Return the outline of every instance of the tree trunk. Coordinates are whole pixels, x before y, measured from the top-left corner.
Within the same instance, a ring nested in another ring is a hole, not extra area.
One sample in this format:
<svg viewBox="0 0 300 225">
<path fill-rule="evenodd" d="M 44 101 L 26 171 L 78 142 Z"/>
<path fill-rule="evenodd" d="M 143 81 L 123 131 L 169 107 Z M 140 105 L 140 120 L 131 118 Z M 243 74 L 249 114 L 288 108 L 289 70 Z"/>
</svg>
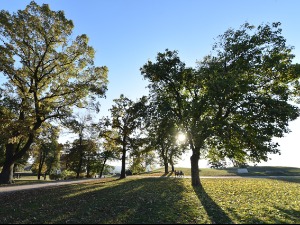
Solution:
<svg viewBox="0 0 300 225">
<path fill-rule="evenodd" d="M 198 165 L 200 157 L 200 154 L 194 150 L 193 149 L 193 154 L 190 159 L 191 161 L 191 171 L 192 185 L 195 186 L 199 186 L 201 185 L 200 181 L 199 172 L 199 167 Z"/>
<path fill-rule="evenodd" d="M 79 179 L 82 166 L 82 160 L 83 162 L 82 158 L 82 156 L 79 161 L 76 173 L 76 179 Z"/>
<path fill-rule="evenodd" d="M 90 175 L 90 167 L 91 166 L 87 165 L 87 173 L 86 177 L 88 178 L 92 177 Z"/>
<path fill-rule="evenodd" d="M 165 174 L 168 174 L 169 170 L 168 169 L 168 153 L 166 149 L 165 151 L 164 145 L 160 146 L 162 147 L 162 156 L 165 170 Z"/>
<path fill-rule="evenodd" d="M 3 167 L 2 171 L 0 175 L 0 184 L 10 184 L 14 183 L 13 178 L 13 173 L 14 163 L 10 164 L 9 163 L 5 163 Z"/>
<path fill-rule="evenodd" d="M 174 156 L 170 155 L 169 162 L 170 163 L 172 172 L 174 173 L 175 171 L 173 159 L 173 157 Z"/>
<path fill-rule="evenodd" d="M 100 171 L 99 178 L 101 178 L 102 177 L 105 166 L 107 160 L 105 157 L 103 165 Z"/>
<path fill-rule="evenodd" d="M 13 158 L 15 149 L 13 148 L 15 147 L 14 144 L 7 144 L 6 147 L 5 161 L 0 175 L 0 184 L 9 184 L 13 183 L 13 175 L 14 163 Z"/>
<path fill-rule="evenodd" d="M 45 172 L 43 177 L 44 179 L 45 181 L 47 177 L 47 172 Z"/>
<path fill-rule="evenodd" d="M 127 147 L 123 146 L 122 157 L 122 167 L 121 172 L 120 179 L 122 179 L 126 178 L 126 174 L 125 171 L 126 167 L 125 169 L 126 157 L 126 148 Z"/>
<path fill-rule="evenodd" d="M 175 171 L 173 158 L 174 154 L 172 150 L 169 155 L 169 162 L 171 166 L 172 173 L 176 172 Z"/>
<path fill-rule="evenodd" d="M 26 143 L 20 151 L 15 152 L 15 145 L 11 143 L 10 144 L 6 144 L 6 156 L 5 160 L 0 176 L 0 184 L 14 183 L 13 182 L 13 171 L 14 163 L 19 159 L 21 159 L 28 150 L 33 142 L 34 138 L 34 134 L 35 133 L 31 132 Z M 34 130 L 37 130 L 40 126 L 42 124 L 38 123 L 34 125 Z M 19 144 L 18 147 L 20 146 Z"/>
<path fill-rule="evenodd" d="M 165 172 L 165 174 L 168 174 L 169 173 L 168 166 L 168 162 L 164 162 Z"/>
<path fill-rule="evenodd" d="M 90 178 L 90 156 L 88 156 L 87 164 L 86 169 L 87 167 L 87 178 Z"/>
<path fill-rule="evenodd" d="M 80 140 L 79 138 L 80 144 L 79 142 L 79 147 L 80 155 L 79 153 L 80 157 L 79 162 L 76 174 L 76 179 L 79 179 L 80 174 L 83 162 L 83 155 L 84 157 L 83 150 L 82 141 L 82 137 L 80 134 Z"/>
<path fill-rule="evenodd" d="M 47 174 L 50 176 L 50 173 L 52 169 L 52 164 L 49 169 L 47 169 L 44 175 L 44 180 L 46 180 Z"/>
<path fill-rule="evenodd" d="M 41 152 L 39 161 L 38 174 L 38 179 L 39 181 L 42 175 L 42 169 L 44 164 L 45 158 L 45 156 L 43 152 Z"/>
</svg>

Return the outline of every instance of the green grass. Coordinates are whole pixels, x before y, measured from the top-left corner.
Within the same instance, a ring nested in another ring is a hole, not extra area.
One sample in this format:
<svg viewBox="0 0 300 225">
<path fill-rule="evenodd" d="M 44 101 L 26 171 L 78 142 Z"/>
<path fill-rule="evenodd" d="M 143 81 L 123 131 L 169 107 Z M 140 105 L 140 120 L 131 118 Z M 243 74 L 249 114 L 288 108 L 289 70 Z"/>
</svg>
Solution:
<svg viewBox="0 0 300 225">
<path fill-rule="evenodd" d="M 245 174 L 238 174 L 237 172 L 237 168 L 231 167 L 229 168 L 221 169 L 201 168 L 200 171 L 200 177 L 203 176 L 300 176 L 300 168 L 290 167 L 249 167 L 247 168 L 249 173 Z M 175 175 L 170 173 L 167 175 L 164 174 L 164 168 L 160 168 L 148 173 L 144 173 L 143 175 L 152 176 L 173 176 Z M 177 170 L 182 170 L 186 176 L 190 176 L 191 174 L 191 169 L 189 168 L 174 168 Z M 171 168 L 169 168 L 169 171 L 171 171 Z"/>
<path fill-rule="evenodd" d="M 41 180 L 37 180 L 37 176 L 22 176 L 22 177 L 18 179 L 14 179 L 14 184 L 0 184 L 0 187 L 4 186 L 8 186 L 23 185 L 35 184 L 44 183 L 52 182 L 55 180 L 50 180 L 48 176 L 47 175 L 47 179 L 45 181 L 42 177 Z"/>
<path fill-rule="evenodd" d="M 134 176 L 126 179 L 119 180 L 108 178 L 80 184 L 74 184 L 58 187 L 52 187 L 36 190 L 23 191 L 12 193 L 0 194 L 0 223 L 45 223 L 49 224 L 66 223 L 81 223 L 126 224 L 131 223 L 135 224 L 186 223 L 196 224 L 201 223 L 271 223 L 294 224 L 300 223 L 300 178 L 288 178 L 282 180 L 254 178 L 244 179 L 201 179 L 202 187 L 192 188 L 190 179 L 163 178 L 138 178 Z"/>
<path fill-rule="evenodd" d="M 200 168 L 200 177 L 203 176 L 300 176 L 300 168 L 288 167 L 248 167 L 249 174 L 237 174 L 237 168 L 230 167 L 232 168 L 220 169 Z M 50 180 L 48 176 L 46 180 L 41 179 L 40 181 L 37 180 L 37 176 L 29 176 L 28 174 L 25 176 L 23 176 L 19 179 L 14 179 L 15 183 L 10 185 L 23 185 L 39 183 L 52 182 L 54 180 Z M 173 173 L 169 172 L 169 174 L 164 174 L 164 168 L 160 168 L 150 172 L 138 174 L 145 176 L 155 176 L 174 177 Z M 176 170 L 182 170 L 186 176 L 190 176 L 191 172 L 190 168 L 176 168 Z M 0 186 L 9 186 L 7 185 L 0 184 Z M 171 171 L 171 168 L 168 170 Z"/>
</svg>

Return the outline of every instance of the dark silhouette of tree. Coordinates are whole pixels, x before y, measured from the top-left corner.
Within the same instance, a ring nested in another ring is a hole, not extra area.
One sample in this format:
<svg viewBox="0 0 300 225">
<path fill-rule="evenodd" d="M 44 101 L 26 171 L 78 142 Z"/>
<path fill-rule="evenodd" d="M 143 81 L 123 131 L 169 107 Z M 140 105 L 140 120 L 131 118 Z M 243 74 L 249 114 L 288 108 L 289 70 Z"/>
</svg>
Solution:
<svg viewBox="0 0 300 225">
<path fill-rule="evenodd" d="M 179 126 L 183 127 L 187 135 L 189 145 L 192 151 L 191 164 L 192 185 L 200 186 L 198 162 L 201 155 L 205 157 L 208 147 L 215 147 L 220 155 L 235 158 L 247 159 L 256 162 L 268 160 L 267 153 L 279 153 L 278 144 L 272 142 L 272 137 L 281 137 L 288 132 L 288 122 L 295 119 L 299 116 L 297 107 L 293 105 L 288 101 L 292 95 L 290 87 L 300 77 L 292 63 L 292 48 L 286 45 L 286 41 L 281 34 L 280 23 L 261 25 L 256 28 L 246 23 L 237 30 L 229 29 L 224 34 L 219 36 L 219 41 L 214 46 L 214 55 L 209 55 L 199 62 L 196 69 L 186 67 L 179 57 L 177 51 L 166 51 L 157 55 L 156 62 L 148 61 L 141 69 L 142 75 L 149 80 L 150 96 L 155 96 L 168 107 Z"/>
<path fill-rule="evenodd" d="M 111 112 L 111 118 L 106 118 L 99 122 L 100 137 L 104 137 L 108 140 L 110 145 L 121 153 L 122 166 L 120 178 L 126 178 L 125 170 L 126 160 L 126 153 L 133 150 L 138 148 L 144 144 L 144 139 L 145 138 L 141 137 L 142 131 L 141 127 L 143 123 L 143 117 L 145 110 L 145 105 L 147 98 L 143 97 L 136 102 L 134 102 L 123 95 L 121 95 L 120 98 L 114 100 L 114 104 L 110 110 Z"/>
</svg>

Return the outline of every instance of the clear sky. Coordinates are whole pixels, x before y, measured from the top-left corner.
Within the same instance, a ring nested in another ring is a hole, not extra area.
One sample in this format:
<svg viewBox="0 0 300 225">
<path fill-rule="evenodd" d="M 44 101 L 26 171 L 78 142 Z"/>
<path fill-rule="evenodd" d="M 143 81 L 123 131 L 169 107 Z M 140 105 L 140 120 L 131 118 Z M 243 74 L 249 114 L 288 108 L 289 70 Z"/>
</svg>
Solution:
<svg viewBox="0 0 300 225">
<path fill-rule="evenodd" d="M 149 59 L 154 60 L 158 52 L 163 52 L 167 47 L 171 50 L 178 50 L 181 58 L 188 66 L 195 66 L 196 60 L 200 60 L 210 52 L 217 36 L 223 33 L 229 28 L 238 29 L 245 21 L 257 26 L 263 23 L 281 22 L 284 36 L 287 40 L 288 45 L 294 46 L 295 62 L 300 63 L 300 0 L 294 0 L 37 0 L 38 5 L 44 3 L 49 4 L 52 10 L 63 10 L 67 18 L 73 20 L 75 26 L 74 36 L 85 33 L 90 39 L 90 44 L 96 51 L 95 64 L 99 66 L 106 65 L 109 69 L 109 82 L 107 98 L 102 100 L 102 108 L 99 117 L 107 115 L 113 99 L 117 98 L 122 94 L 134 100 L 148 93 L 146 88 L 147 84 L 143 79 L 139 70 Z M 281 144 L 282 156 L 271 156 L 272 160 L 263 165 L 293 166 L 300 167 L 300 155 L 298 139 L 300 135 L 300 119 L 290 123 L 291 133 L 277 141 Z M 0 9 L 15 12 L 20 9 L 24 9 L 30 2 L 30 0 L 0 0 Z M 187 159 L 185 165 L 189 165 L 189 153 Z"/>
</svg>

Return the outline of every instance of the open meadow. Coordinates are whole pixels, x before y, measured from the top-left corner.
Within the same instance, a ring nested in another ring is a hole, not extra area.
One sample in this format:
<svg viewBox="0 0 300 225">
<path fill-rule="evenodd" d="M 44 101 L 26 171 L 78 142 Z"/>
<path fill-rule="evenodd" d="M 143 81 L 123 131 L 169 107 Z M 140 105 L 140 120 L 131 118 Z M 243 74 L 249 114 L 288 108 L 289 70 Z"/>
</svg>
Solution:
<svg viewBox="0 0 300 225">
<path fill-rule="evenodd" d="M 1 207 L 0 214 L 0 224 L 13 223 L 40 223 L 44 224 L 63 223 L 81 223 L 85 224 L 92 223 L 125 224 L 132 223 L 136 224 L 151 223 L 189 223 L 193 224 L 200 223 L 262 223 L 291 224 L 300 223 L 300 178 L 287 178 L 273 179 L 263 178 L 201 179 L 202 187 L 194 188 L 191 184 L 190 179 L 149 177 L 151 178 L 140 178 L 134 176 L 120 180 L 112 178 L 96 179 L 91 182 L 67 185 L 60 187 L 52 187 L 35 190 L 20 191 L 13 193 L 0 193 L 0 203 Z"/>
<path fill-rule="evenodd" d="M 294 167 L 289 167 L 267 166 L 260 166 L 252 167 L 254 166 L 248 167 L 247 166 L 248 173 L 244 174 L 239 174 L 236 167 L 232 167 L 219 169 L 205 168 L 200 168 L 200 172 L 199 173 L 200 177 L 203 176 L 300 176 L 300 168 Z M 164 174 L 164 168 L 159 168 L 152 171 L 153 172 L 144 173 L 141 175 L 154 176 L 163 176 Z M 176 168 L 174 169 L 183 171 L 186 176 L 190 176 L 191 174 L 191 169 L 189 168 Z M 169 175 L 172 175 L 171 168 L 169 168 Z"/>
</svg>

